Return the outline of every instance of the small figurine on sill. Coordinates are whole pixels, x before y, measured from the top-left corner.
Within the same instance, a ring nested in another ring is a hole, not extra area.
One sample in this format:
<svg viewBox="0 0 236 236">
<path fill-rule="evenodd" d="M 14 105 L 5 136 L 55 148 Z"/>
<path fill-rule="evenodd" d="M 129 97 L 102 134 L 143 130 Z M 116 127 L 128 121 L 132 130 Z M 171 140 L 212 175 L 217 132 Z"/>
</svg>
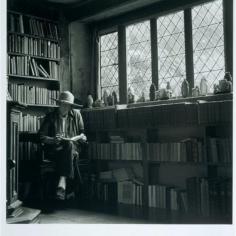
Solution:
<svg viewBox="0 0 236 236">
<path fill-rule="evenodd" d="M 150 101 L 152 101 L 156 100 L 156 96 L 155 98 L 156 94 L 156 87 L 154 83 L 152 83 L 150 87 L 149 93 Z"/>
<path fill-rule="evenodd" d="M 145 102 L 145 95 L 143 91 L 142 93 L 138 100 L 136 101 L 139 102 Z"/>
<path fill-rule="evenodd" d="M 181 89 L 182 97 L 184 98 L 189 96 L 189 84 L 187 80 L 185 78 L 183 82 L 182 81 Z"/>
<path fill-rule="evenodd" d="M 168 80 L 166 88 L 169 99 L 170 98 L 172 97 L 172 90 L 170 84 L 170 83 Z"/>
<path fill-rule="evenodd" d="M 93 106 L 93 101 L 94 103 L 92 95 L 89 93 L 88 92 L 87 101 L 87 106 L 88 108 L 92 108 Z"/>
<path fill-rule="evenodd" d="M 228 93 L 232 92 L 232 78 L 230 73 L 228 72 L 226 72 L 224 78 L 225 79 L 219 80 L 219 84 L 214 84 L 214 94 L 223 93 Z"/>
<path fill-rule="evenodd" d="M 156 98 L 159 100 L 168 100 L 171 96 L 171 95 L 170 91 L 164 88 L 162 88 L 156 91 Z"/>
<path fill-rule="evenodd" d="M 101 99 L 97 99 L 93 104 L 94 107 L 103 107 L 104 105 Z"/>
<path fill-rule="evenodd" d="M 109 96 L 108 94 L 107 101 L 108 106 L 113 106 L 114 104 L 113 96 L 110 94 Z"/>
<path fill-rule="evenodd" d="M 113 103 L 115 106 L 118 102 L 117 95 L 115 91 L 112 92 Z"/>
<path fill-rule="evenodd" d="M 196 88 L 192 88 L 192 96 L 194 97 L 198 97 L 200 94 L 200 90 L 198 86 L 194 87 Z"/>
<path fill-rule="evenodd" d="M 207 95 L 208 91 L 207 81 L 205 77 L 202 77 L 200 84 L 200 95 L 204 96 Z"/>
<path fill-rule="evenodd" d="M 135 101 L 135 95 L 132 87 L 129 87 L 128 90 L 128 103 L 134 103 Z"/>
<path fill-rule="evenodd" d="M 108 94 L 107 90 L 104 90 L 103 95 L 103 101 L 105 106 L 108 106 Z"/>
</svg>

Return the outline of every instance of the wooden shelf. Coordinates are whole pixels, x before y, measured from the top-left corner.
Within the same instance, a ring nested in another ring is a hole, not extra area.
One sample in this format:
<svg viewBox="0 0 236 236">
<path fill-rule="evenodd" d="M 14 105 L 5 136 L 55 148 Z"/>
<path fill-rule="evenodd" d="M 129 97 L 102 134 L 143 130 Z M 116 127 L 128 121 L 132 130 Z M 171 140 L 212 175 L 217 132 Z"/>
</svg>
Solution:
<svg viewBox="0 0 236 236">
<path fill-rule="evenodd" d="M 169 161 L 161 161 L 147 160 L 148 164 L 152 164 L 165 165 L 194 165 L 198 166 L 207 165 L 207 163 L 199 162 L 185 162 Z"/>
<path fill-rule="evenodd" d="M 20 75 L 8 74 L 7 76 L 10 78 L 15 78 L 24 79 L 31 80 L 42 81 L 47 82 L 60 83 L 60 81 L 56 79 L 50 78 L 40 77 L 32 76 L 24 75 Z"/>
<path fill-rule="evenodd" d="M 101 162 L 99 161 L 106 162 L 127 162 L 125 163 L 134 162 L 143 162 L 143 160 L 118 160 L 104 159 L 89 159 L 92 161 L 99 162 L 97 161 Z"/>
<path fill-rule="evenodd" d="M 60 59 L 56 58 L 53 58 L 45 57 L 34 55 L 22 53 L 10 52 L 8 52 L 8 55 L 13 56 L 27 56 L 38 59 L 53 61 L 60 62 Z"/>
<path fill-rule="evenodd" d="M 36 19 L 46 22 L 50 22 L 52 23 L 57 24 L 59 23 L 55 20 L 41 17 L 28 14 L 26 14 L 19 12 L 11 10 L 8 10 L 8 13 L 14 14 L 21 15 Z"/>
<path fill-rule="evenodd" d="M 51 105 L 37 104 L 27 104 L 27 107 L 32 108 L 32 107 L 39 108 L 56 108 L 59 106 L 55 105 Z"/>
<path fill-rule="evenodd" d="M 20 36 L 24 37 L 23 36 L 31 38 L 40 39 L 47 41 L 56 42 L 54 43 L 59 43 L 61 39 L 50 38 L 36 35 L 29 34 L 23 33 L 18 32 L 8 31 L 8 34 L 12 34 Z"/>
</svg>

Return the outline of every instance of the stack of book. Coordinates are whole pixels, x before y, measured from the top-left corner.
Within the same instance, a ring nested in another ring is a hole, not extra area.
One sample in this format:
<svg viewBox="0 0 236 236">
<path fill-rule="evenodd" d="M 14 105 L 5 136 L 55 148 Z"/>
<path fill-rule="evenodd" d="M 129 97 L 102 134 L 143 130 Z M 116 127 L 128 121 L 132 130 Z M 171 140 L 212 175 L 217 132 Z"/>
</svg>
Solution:
<svg viewBox="0 0 236 236">
<path fill-rule="evenodd" d="M 139 143 L 100 143 L 93 142 L 89 143 L 89 155 L 92 159 L 105 160 L 142 160 L 142 155 L 141 144 Z"/>
<path fill-rule="evenodd" d="M 116 204 L 117 202 L 117 183 L 115 182 L 108 183 L 100 182 L 96 182 L 95 187 L 94 185 L 95 189 L 96 190 L 92 190 L 94 191 L 96 196 L 96 200 L 112 204 Z"/>
<path fill-rule="evenodd" d="M 53 105 L 57 105 L 55 99 L 58 99 L 59 94 L 59 90 L 50 90 L 46 88 L 44 88 L 20 84 L 13 83 L 8 85 L 8 90 L 13 100 L 13 101 L 17 101 L 22 103 L 31 104 Z"/>
<path fill-rule="evenodd" d="M 21 112 L 19 127 L 19 131 L 26 131 L 37 132 L 39 129 L 40 128 L 41 122 L 43 118 L 42 116 L 39 116 L 27 114 L 22 114 Z"/>
<path fill-rule="evenodd" d="M 211 178 L 195 177 L 191 177 L 186 180 L 187 192 L 188 208 L 190 213 L 197 215 L 208 216 L 217 216 L 230 214 L 232 201 L 232 183 L 230 179 L 221 177 Z"/>
<path fill-rule="evenodd" d="M 209 163 L 232 163 L 232 139 L 228 138 L 218 138 L 212 137 L 207 139 L 207 150 L 208 156 L 207 154 L 207 159 Z"/>
<path fill-rule="evenodd" d="M 187 198 L 186 191 L 183 189 L 173 186 L 169 186 L 157 184 L 153 185 L 149 185 L 148 188 L 148 206 L 158 208 L 170 210 L 176 210 L 184 212 L 187 212 Z"/>
<path fill-rule="evenodd" d="M 20 14 L 21 13 L 10 12 L 9 15 L 8 24 L 8 28 L 10 32 L 15 32 L 23 34 L 29 34 L 58 40 L 59 38 L 58 25 L 52 21 L 40 19 L 41 18 L 36 18 Z"/>
<path fill-rule="evenodd" d="M 142 195 L 143 189 L 143 185 L 139 184 L 136 183 L 130 180 L 128 180 L 124 181 L 118 182 L 118 203 L 129 204 L 138 206 L 142 206 L 143 204 L 143 199 Z"/>
<path fill-rule="evenodd" d="M 57 79 L 58 81 L 59 75 L 59 65 L 54 61 L 49 61 L 49 62 L 48 66 L 44 65 L 44 67 L 41 62 L 37 61 L 29 56 L 13 56 L 9 55 L 8 58 L 8 74 L 11 75 L 32 76 L 48 78 L 53 79 Z"/>
<path fill-rule="evenodd" d="M 39 144 L 29 141 L 25 141 L 27 142 L 19 142 L 19 159 L 22 160 L 37 160 L 39 149 Z"/>
<path fill-rule="evenodd" d="M 199 124 L 210 124 L 223 123 L 232 122 L 233 115 L 232 112 L 233 109 L 232 108 L 233 105 L 232 100 L 212 101 L 210 102 L 199 100 L 198 109 L 198 120 Z"/>
<path fill-rule="evenodd" d="M 11 53 L 18 53 L 27 54 L 35 56 L 50 58 L 55 59 L 59 59 L 60 57 L 60 47 L 58 43 L 56 42 L 44 39 L 33 38 L 29 36 L 25 36 L 13 34 L 9 34 L 8 39 L 8 52 Z"/>
<path fill-rule="evenodd" d="M 169 162 L 204 162 L 203 147 L 203 142 L 195 138 L 191 138 L 189 139 L 183 140 L 180 142 L 157 143 L 148 143 L 147 146 L 147 154 L 148 160 L 164 162 L 164 161 Z"/>
</svg>

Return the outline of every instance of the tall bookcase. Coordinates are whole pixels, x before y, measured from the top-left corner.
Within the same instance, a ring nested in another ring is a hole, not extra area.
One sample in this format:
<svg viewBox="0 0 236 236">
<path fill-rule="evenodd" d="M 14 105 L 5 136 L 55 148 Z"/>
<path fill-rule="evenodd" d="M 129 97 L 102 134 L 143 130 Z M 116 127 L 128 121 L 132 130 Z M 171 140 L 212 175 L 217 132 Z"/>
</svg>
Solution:
<svg viewBox="0 0 236 236">
<path fill-rule="evenodd" d="M 24 200 L 29 193 L 29 189 L 36 174 L 38 146 L 36 140 L 32 139 L 38 130 L 42 119 L 47 112 L 56 107 L 55 99 L 58 98 L 60 89 L 60 60 L 61 56 L 60 52 L 61 44 L 59 23 L 56 21 L 13 11 L 8 11 L 8 41 L 7 45 L 8 53 L 8 91 L 14 101 L 22 103 L 26 105 L 24 111 L 20 113 L 19 124 L 20 141 L 19 146 L 19 196 Z"/>
<path fill-rule="evenodd" d="M 97 201 L 108 207 L 108 212 L 112 208 L 116 213 L 128 216 L 147 219 L 151 222 L 176 223 L 232 223 L 232 217 L 232 94 L 185 99 L 181 101 L 169 101 L 123 108 L 112 107 L 103 109 L 88 109 L 83 111 L 89 143 L 89 156 L 93 164 L 93 173 L 90 179 L 90 199 L 93 203 Z M 121 173 L 123 168 L 133 169 L 136 177 L 127 178 L 127 173 Z M 117 181 L 117 170 L 119 170 L 119 181 Z"/>
</svg>

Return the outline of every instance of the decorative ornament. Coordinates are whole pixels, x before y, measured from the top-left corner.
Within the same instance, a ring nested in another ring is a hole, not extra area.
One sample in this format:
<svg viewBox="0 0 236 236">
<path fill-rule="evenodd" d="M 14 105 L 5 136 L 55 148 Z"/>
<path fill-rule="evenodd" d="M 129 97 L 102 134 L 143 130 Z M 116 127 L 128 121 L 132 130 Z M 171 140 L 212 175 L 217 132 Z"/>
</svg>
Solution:
<svg viewBox="0 0 236 236">
<path fill-rule="evenodd" d="M 130 87 L 128 89 L 128 95 L 127 93 L 128 97 L 128 103 L 134 103 L 135 101 L 135 97 L 133 89 Z"/>
<path fill-rule="evenodd" d="M 150 91 L 149 89 L 150 92 L 149 93 L 150 101 L 154 101 L 156 98 L 156 87 L 154 83 L 152 83 L 150 87 Z"/>
<path fill-rule="evenodd" d="M 113 91 L 112 94 L 113 99 L 113 103 L 115 106 L 118 102 L 117 95 L 115 91 Z"/>
<path fill-rule="evenodd" d="M 114 105 L 113 100 L 113 96 L 110 94 L 107 98 L 108 107 L 109 106 L 113 106 Z"/>
<path fill-rule="evenodd" d="M 182 97 L 184 97 L 184 98 L 188 96 L 189 96 L 189 84 L 187 80 L 185 78 L 183 82 L 182 81 L 181 89 Z"/>
<path fill-rule="evenodd" d="M 108 106 L 108 94 L 107 90 L 104 90 L 103 95 L 103 101 L 105 106 Z"/>
<path fill-rule="evenodd" d="M 196 86 L 196 87 L 192 89 L 192 96 L 194 97 L 198 97 L 200 94 L 200 90 L 198 86 Z"/>
<path fill-rule="evenodd" d="M 88 108 L 92 108 L 94 100 L 93 99 L 92 95 L 90 94 L 88 94 L 87 99 L 87 104 Z"/>
<path fill-rule="evenodd" d="M 200 94 L 204 96 L 207 95 L 208 91 L 207 81 L 205 77 L 204 76 L 201 80 L 200 85 Z"/>
</svg>

